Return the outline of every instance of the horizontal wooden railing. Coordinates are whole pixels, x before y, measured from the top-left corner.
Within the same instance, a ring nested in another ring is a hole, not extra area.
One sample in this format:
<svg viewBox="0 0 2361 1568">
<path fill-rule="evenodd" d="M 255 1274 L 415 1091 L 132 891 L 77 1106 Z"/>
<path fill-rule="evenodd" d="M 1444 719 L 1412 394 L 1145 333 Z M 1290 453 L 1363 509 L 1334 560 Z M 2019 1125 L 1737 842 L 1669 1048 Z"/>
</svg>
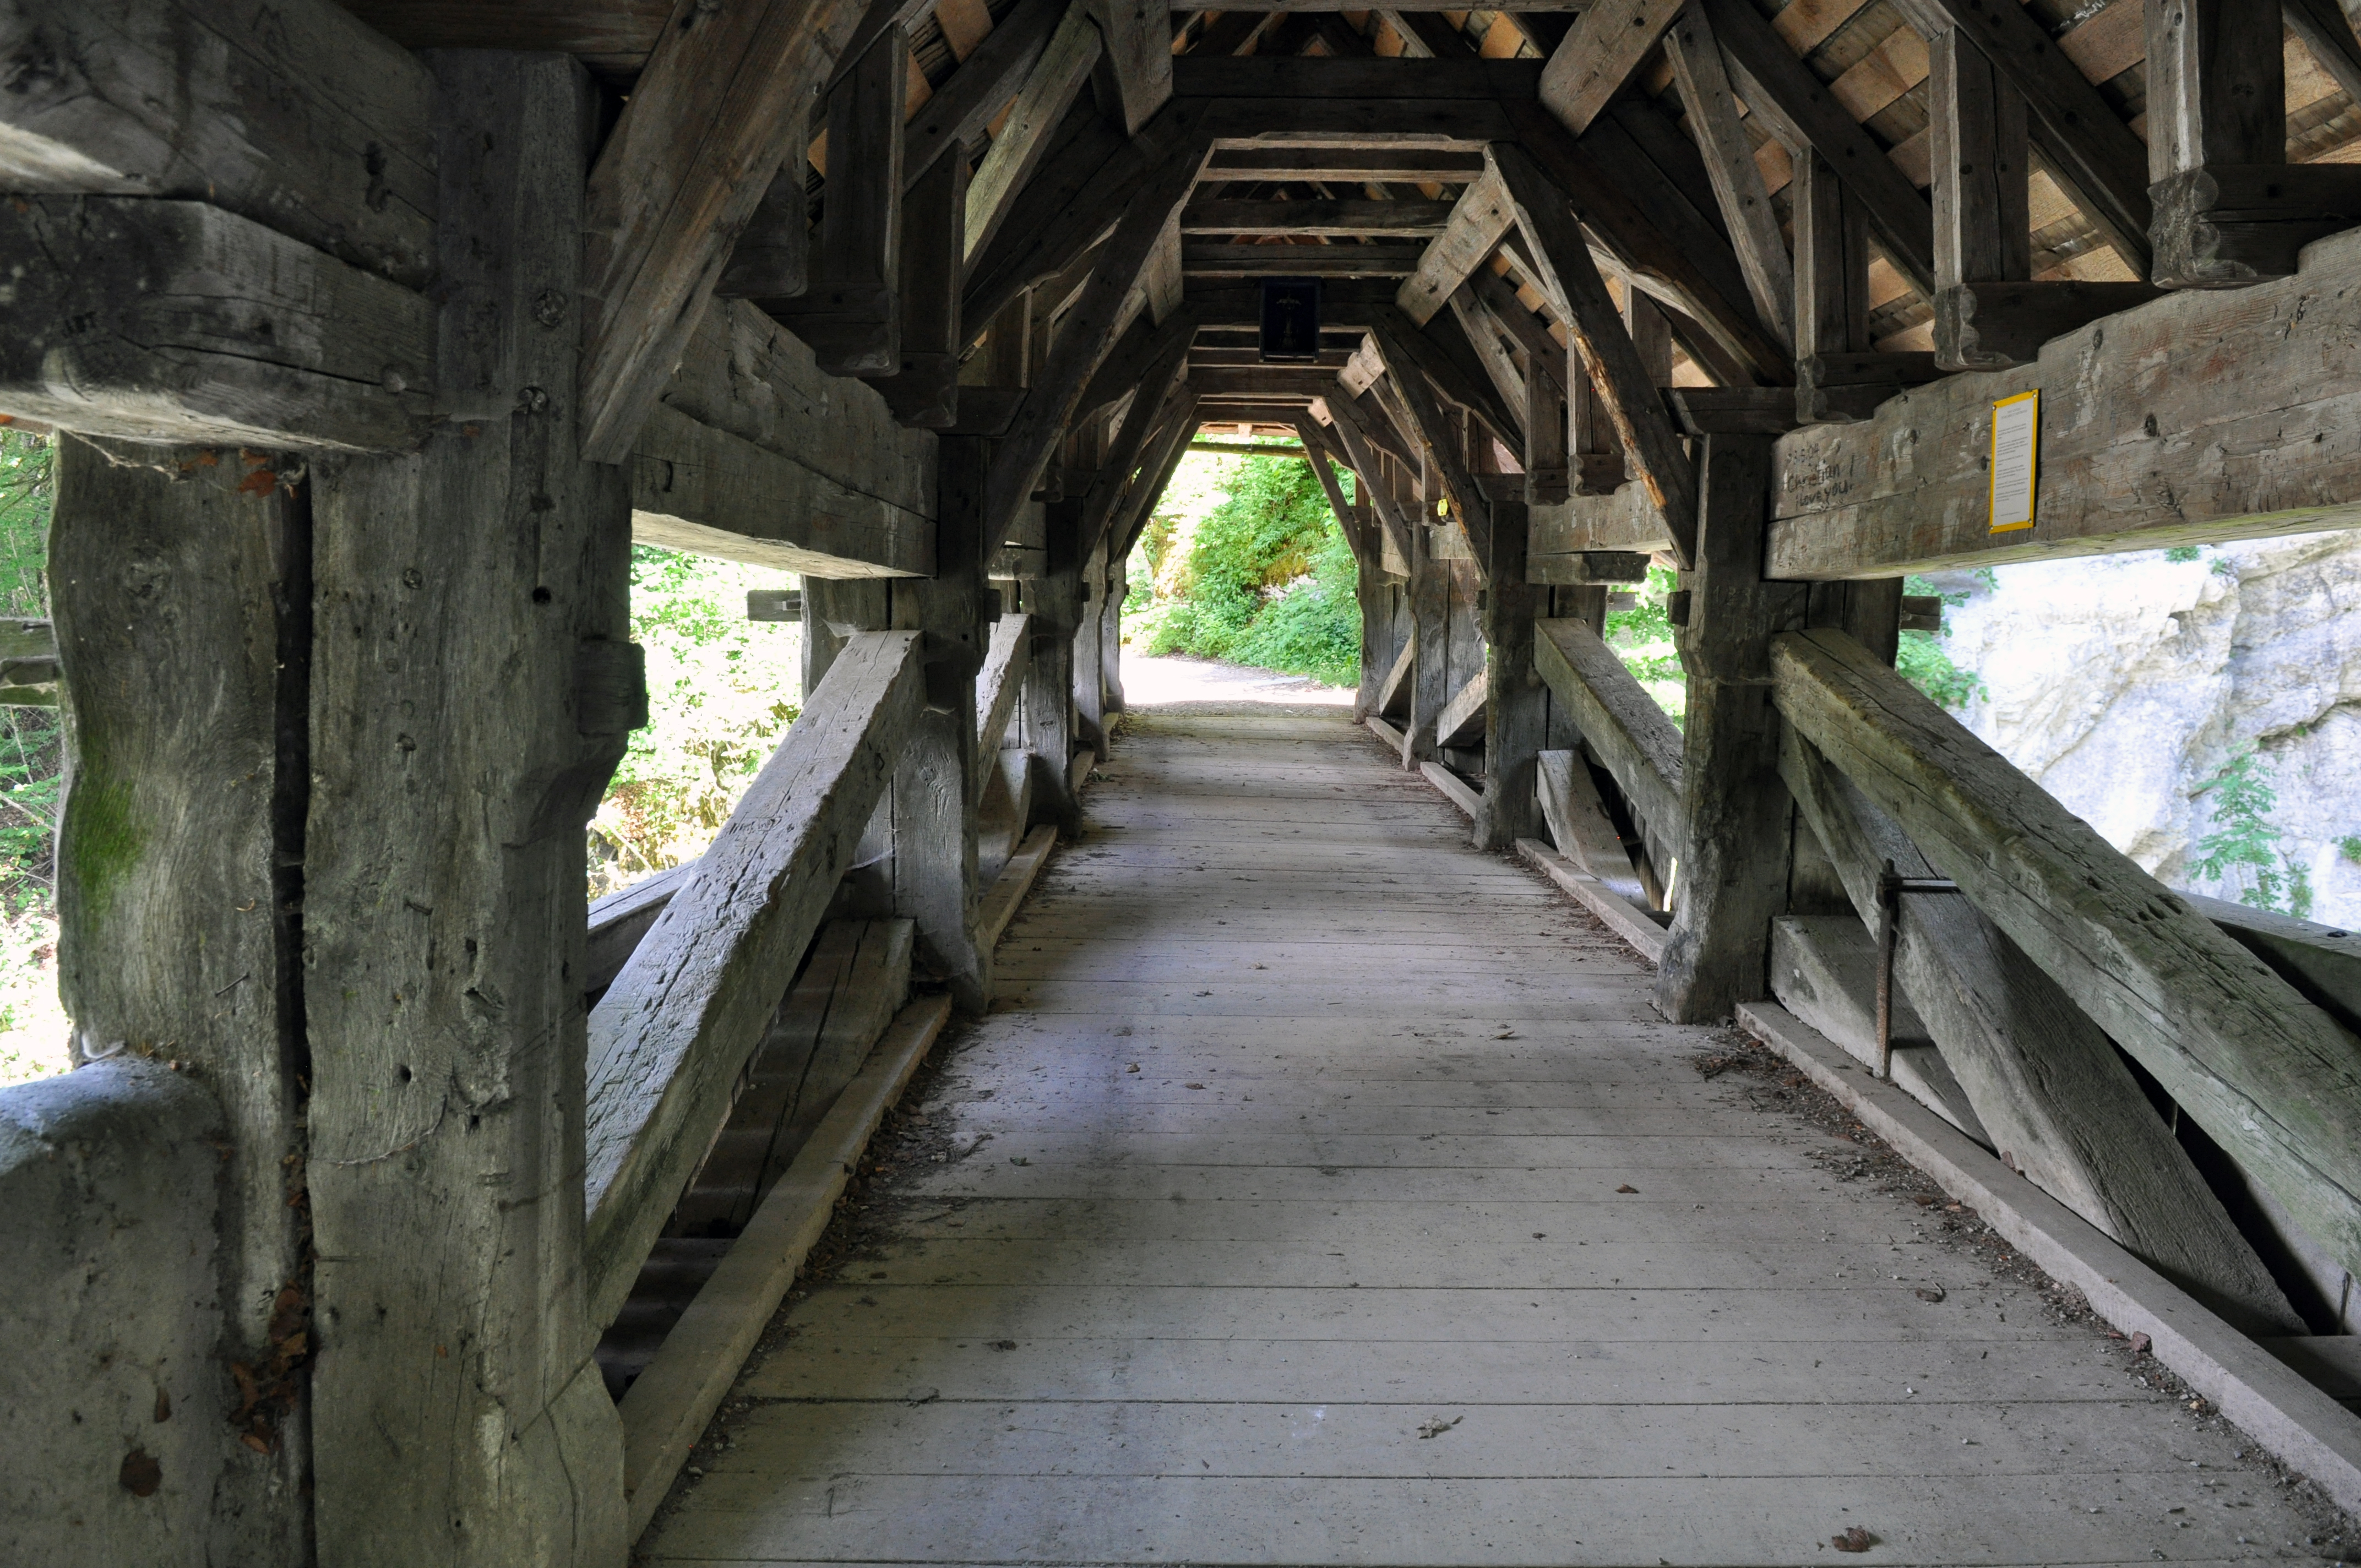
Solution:
<svg viewBox="0 0 2361 1568">
<path fill-rule="evenodd" d="M 1685 858 L 1686 818 L 1683 804 L 1683 743 L 1680 730 L 1587 623 L 1568 618 L 1535 621 L 1535 668 L 1554 695 L 1566 705 L 1586 740 L 1623 794 L 1651 842 L 1674 859 Z"/>
<path fill-rule="evenodd" d="M 858 633 L 845 647 L 707 853 L 685 873 L 590 1014 L 585 1255 L 589 1318 L 594 1326 L 609 1323 L 730 1110 L 733 1087 L 758 1044 L 856 850 L 925 704 L 920 632 Z"/>
<path fill-rule="evenodd" d="M 1871 807 L 1889 822 L 1901 856 L 1919 855 L 2094 1025 L 2143 1066 L 2190 1116 L 2347 1269 L 2361 1270 L 2361 1041 L 2185 898 L 2162 885 L 1850 637 L 1827 630 L 1779 635 L 1771 644 L 1775 700 L 1793 734 L 1784 772 L 1807 814 L 1823 813 L 1822 840 L 1833 850 Z M 1922 1011 L 1941 1007 L 1940 986 L 1913 995 Z M 1825 817 L 1851 803 L 1851 824 Z"/>
</svg>

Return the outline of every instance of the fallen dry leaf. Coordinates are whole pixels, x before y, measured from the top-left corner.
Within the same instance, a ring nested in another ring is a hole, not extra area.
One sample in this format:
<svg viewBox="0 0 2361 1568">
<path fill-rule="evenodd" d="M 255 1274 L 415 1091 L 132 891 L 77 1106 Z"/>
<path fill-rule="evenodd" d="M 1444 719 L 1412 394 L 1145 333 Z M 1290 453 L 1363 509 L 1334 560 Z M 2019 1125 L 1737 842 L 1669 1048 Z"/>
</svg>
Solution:
<svg viewBox="0 0 2361 1568">
<path fill-rule="evenodd" d="M 1939 1303 L 1947 1299 L 1947 1290 L 1939 1284 L 1930 1288 L 1918 1288 L 1914 1292 L 1920 1300 L 1931 1303 Z"/>
<path fill-rule="evenodd" d="M 159 1463 L 140 1448 L 135 1448 L 126 1454 L 119 1470 L 118 1480 L 122 1487 L 136 1497 L 143 1498 L 153 1495 L 160 1486 L 161 1474 Z"/>
<path fill-rule="evenodd" d="M 1829 1544 L 1838 1551 L 1849 1552 L 1866 1552 L 1873 1543 L 1875 1538 L 1862 1527 L 1853 1525 L 1832 1538 Z"/>
<path fill-rule="evenodd" d="M 1136 1061 L 1127 1065 L 1125 1070 L 1128 1073 L 1138 1073 L 1141 1069 L 1140 1064 Z"/>
<path fill-rule="evenodd" d="M 1440 1417 L 1432 1418 L 1421 1424 L 1417 1431 L 1418 1438 L 1423 1440 L 1434 1438 L 1456 1426 L 1464 1420 L 1464 1416 L 1455 1416 L 1447 1420 Z"/>
<path fill-rule="evenodd" d="M 1615 1190 L 1620 1194 L 1636 1194 L 1639 1190 L 1628 1184 L 1621 1184 Z"/>
<path fill-rule="evenodd" d="M 1207 1086 L 1202 1082 L 1188 1082 L 1183 1084 L 1185 1089 L 1202 1091 Z"/>
<path fill-rule="evenodd" d="M 2149 1335 L 2143 1332 L 2136 1332 L 2130 1336 L 2129 1344 L 2135 1355 L 2146 1355 L 2150 1349 L 2152 1342 Z"/>
</svg>

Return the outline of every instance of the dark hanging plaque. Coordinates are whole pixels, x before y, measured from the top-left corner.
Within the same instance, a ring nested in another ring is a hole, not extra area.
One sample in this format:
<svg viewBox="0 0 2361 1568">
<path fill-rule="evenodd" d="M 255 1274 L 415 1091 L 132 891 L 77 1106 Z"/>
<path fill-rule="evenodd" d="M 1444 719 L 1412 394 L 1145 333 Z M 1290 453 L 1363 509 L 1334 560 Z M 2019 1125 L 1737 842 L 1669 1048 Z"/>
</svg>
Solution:
<svg viewBox="0 0 2361 1568">
<path fill-rule="evenodd" d="M 1260 359 L 1267 363 L 1307 363 L 1316 361 L 1320 342 L 1321 285 L 1319 280 L 1265 280 L 1261 281 Z"/>
</svg>

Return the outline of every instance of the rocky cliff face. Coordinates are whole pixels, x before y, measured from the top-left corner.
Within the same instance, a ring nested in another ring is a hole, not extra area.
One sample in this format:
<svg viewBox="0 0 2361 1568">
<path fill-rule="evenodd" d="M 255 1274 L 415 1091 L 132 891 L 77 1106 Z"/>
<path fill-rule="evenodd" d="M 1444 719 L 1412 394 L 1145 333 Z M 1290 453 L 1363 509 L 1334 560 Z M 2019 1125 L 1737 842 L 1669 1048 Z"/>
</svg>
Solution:
<svg viewBox="0 0 2361 1568">
<path fill-rule="evenodd" d="M 1986 692 L 1960 713 L 1968 726 L 2167 884 L 2235 899 L 2244 884 L 2192 877 L 2193 844 L 2215 826 L 2207 783 L 2249 745 L 2265 760 L 2279 802 L 2269 817 L 2281 849 L 2309 871 L 2314 920 L 2361 927 L 2361 865 L 2341 852 L 2337 840 L 2361 834 L 2361 532 L 2290 537 L 2204 549 L 2180 562 L 2160 552 L 2017 565 L 1938 576 L 1938 586 L 1970 597 L 1949 611 L 1949 655 L 1981 677 Z"/>
</svg>

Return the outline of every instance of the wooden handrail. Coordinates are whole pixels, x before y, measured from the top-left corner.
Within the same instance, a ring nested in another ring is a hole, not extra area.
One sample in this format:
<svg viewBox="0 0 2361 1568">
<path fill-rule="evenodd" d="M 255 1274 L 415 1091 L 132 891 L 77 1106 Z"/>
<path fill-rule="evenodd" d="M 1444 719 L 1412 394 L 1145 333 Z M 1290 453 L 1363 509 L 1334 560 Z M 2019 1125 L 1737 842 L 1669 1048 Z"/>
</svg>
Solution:
<svg viewBox="0 0 2361 1568">
<path fill-rule="evenodd" d="M 2163 886 L 1894 671 L 1841 631 L 1784 633 L 1772 642 L 1775 702 L 1789 724 L 1906 834 L 1938 872 L 1958 883 L 1974 907 L 2002 929 L 2347 1268 L 2361 1269 L 2361 1043 L 2180 896 Z"/>
<path fill-rule="evenodd" d="M 1569 618 L 1535 621 L 1535 668 L 1554 693 L 1569 707 L 1587 742 L 1616 781 L 1650 839 L 1676 860 L 1686 857 L 1686 819 L 1683 805 L 1683 740 L 1679 729 L 1587 622 Z"/>
<path fill-rule="evenodd" d="M 602 1328 L 620 1308 L 653 1242 L 729 1113 L 733 1085 L 758 1043 L 856 850 L 925 703 L 920 632 L 862 632 L 849 641 L 708 850 L 670 899 L 589 1017 L 585 1260 L 589 1322 Z"/>
</svg>

